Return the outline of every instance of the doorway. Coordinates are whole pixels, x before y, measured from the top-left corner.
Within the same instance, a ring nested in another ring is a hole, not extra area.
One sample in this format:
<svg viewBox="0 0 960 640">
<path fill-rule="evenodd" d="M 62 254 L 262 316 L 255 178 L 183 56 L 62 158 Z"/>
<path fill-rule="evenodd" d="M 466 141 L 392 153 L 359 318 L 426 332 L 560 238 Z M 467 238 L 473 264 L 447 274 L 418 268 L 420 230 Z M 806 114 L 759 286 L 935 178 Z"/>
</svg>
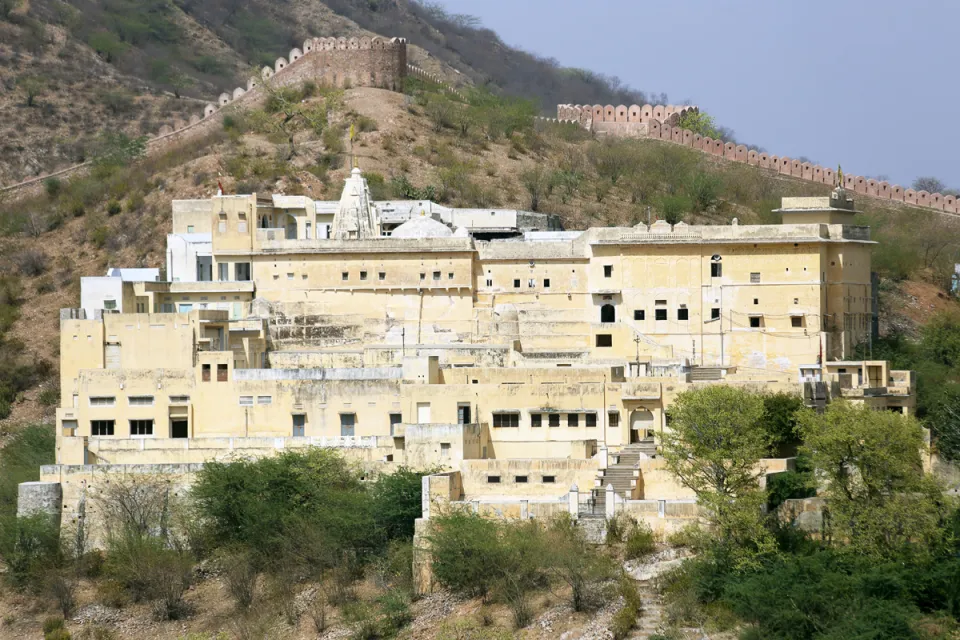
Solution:
<svg viewBox="0 0 960 640">
<path fill-rule="evenodd" d="M 600 313 L 600 317 L 601 323 L 612 323 L 616 321 L 616 314 L 615 307 L 611 304 L 605 304 L 601 306 Z"/>
<path fill-rule="evenodd" d="M 188 420 L 184 419 L 171 419 L 170 426 L 170 430 L 171 438 L 189 438 Z"/>
<path fill-rule="evenodd" d="M 305 437 L 305 414 L 294 414 L 292 417 L 293 426 L 292 427 L 292 433 L 293 437 Z"/>
</svg>

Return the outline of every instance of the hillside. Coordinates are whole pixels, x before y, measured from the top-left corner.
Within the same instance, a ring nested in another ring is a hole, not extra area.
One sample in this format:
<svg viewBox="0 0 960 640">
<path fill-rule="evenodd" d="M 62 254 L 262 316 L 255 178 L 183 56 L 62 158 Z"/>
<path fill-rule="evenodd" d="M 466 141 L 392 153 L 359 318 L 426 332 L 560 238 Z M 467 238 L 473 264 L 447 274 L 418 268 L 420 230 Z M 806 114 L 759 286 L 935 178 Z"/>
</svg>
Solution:
<svg viewBox="0 0 960 640">
<path fill-rule="evenodd" d="M 656 217 L 692 223 L 774 222 L 780 196 L 825 194 L 829 188 L 656 141 L 597 140 L 575 127 L 537 122 L 538 104 L 469 88 L 474 83 L 546 100 L 641 101 L 644 97 L 613 91 L 604 79 L 570 72 L 504 46 L 489 31 L 415 3 L 318 2 L 245 3 L 192 0 L 147 3 L 140 13 L 131 13 L 128 0 L 66 4 L 48 0 L 0 5 L 0 79 L 10 90 L 0 95 L 0 120 L 5 131 L 0 180 L 4 181 L 93 158 L 92 175 L 45 183 L 46 193 L 28 200 L 0 202 L 0 264 L 8 275 L 0 283 L 0 352 L 17 365 L 0 380 L 0 417 L 12 412 L 5 422 L 22 423 L 48 417 L 55 400 L 58 308 L 78 305 L 80 276 L 100 273 L 109 265 L 162 266 L 170 199 L 211 196 L 219 176 L 228 192 L 306 193 L 317 199 L 336 199 L 349 161 L 349 124 L 359 131 L 352 149 L 378 197 L 429 197 L 459 206 L 501 206 L 557 212 L 570 230 L 602 225 L 631 225 Z M 462 87 L 471 100 L 468 105 L 450 101 L 436 85 L 410 80 L 407 96 L 369 87 L 333 92 L 312 86 L 286 102 L 323 112 L 323 122 L 310 126 L 300 117 L 285 125 L 276 110 L 231 110 L 223 125 L 184 146 L 138 161 L 137 136 L 196 113 L 216 93 L 243 83 L 251 68 L 288 52 L 309 34 L 368 34 L 385 24 L 385 35 L 407 35 L 409 61 Z M 879 242 L 873 264 L 883 277 L 881 332 L 913 335 L 933 311 L 957 307 L 945 293 L 960 248 L 955 219 L 897 203 L 858 198 L 863 222 L 871 225 Z M 530 73 L 550 87 L 523 81 Z"/>
</svg>

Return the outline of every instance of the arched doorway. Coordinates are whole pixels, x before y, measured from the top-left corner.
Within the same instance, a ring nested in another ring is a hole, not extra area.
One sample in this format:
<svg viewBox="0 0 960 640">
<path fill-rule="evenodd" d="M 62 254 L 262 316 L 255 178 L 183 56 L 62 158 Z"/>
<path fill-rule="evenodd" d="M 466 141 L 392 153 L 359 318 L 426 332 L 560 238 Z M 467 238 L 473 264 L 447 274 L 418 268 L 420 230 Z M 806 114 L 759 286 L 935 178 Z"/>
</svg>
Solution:
<svg viewBox="0 0 960 640">
<path fill-rule="evenodd" d="M 648 409 L 642 407 L 631 412 L 630 421 L 630 443 L 635 443 L 653 435 L 654 429 L 654 414 Z"/>
<path fill-rule="evenodd" d="M 600 319 L 602 323 L 612 323 L 616 321 L 616 314 L 615 307 L 611 304 L 605 304 L 601 306 L 600 313 Z"/>
</svg>

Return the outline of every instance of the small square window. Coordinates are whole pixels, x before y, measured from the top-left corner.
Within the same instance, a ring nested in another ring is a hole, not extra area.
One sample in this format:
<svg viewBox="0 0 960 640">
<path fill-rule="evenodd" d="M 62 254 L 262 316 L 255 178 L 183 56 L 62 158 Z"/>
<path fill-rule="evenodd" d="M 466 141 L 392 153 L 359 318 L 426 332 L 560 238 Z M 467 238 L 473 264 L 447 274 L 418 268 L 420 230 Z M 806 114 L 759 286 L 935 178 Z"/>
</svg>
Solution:
<svg viewBox="0 0 960 640">
<path fill-rule="evenodd" d="M 604 277 L 608 277 L 606 278 L 612 277 L 613 271 L 613 266 L 611 265 L 604 265 L 603 269 L 604 271 Z"/>
<path fill-rule="evenodd" d="M 521 280 L 519 279 L 514 279 L 514 288 L 520 288 L 521 284 Z"/>
<path fill-rule="evenodd" d="M 612 334 L 596 334 L 596 347 L 612 347 Z"/>
<path fill-rule="evenodd" d="M 608 423 L 609 427 L 616 428 L 620 426 L 620 413 L 616 411 L 608 412 Z"/>
<path fill-rule="evenodd" d="M 593 413 L 585 414 L 585 427 L 597 427 L 597 414 Z"/>
<path fill-rule="evenodd" d="M 795 328 L 799 328 L 804 326 L 804 316 L 791 316 L 791 326 Z"/>
<path fill-rule="evenodd" d="M 341 277 L 342 281 L 347 281 L 349 278 L 349 273 L 347 272 L 342 272 Z"/>
<path fill-rule="evenodd" d="M 758 316 L 754 316 L 749 318 L 750 326 L 752 328 L 760 328 L 762 325 L 762 318 Z"/>
<path fill-rule="evenodd" d="M 543 281 L 543 287 L 546 288 L 550 288 L 550 280 L 549 278 L 545 278 Z"/>
<path fill-rule="evenodd" d="M 655 320 L 661 321 L 667 320 L 667 309 L 655 309 Z"/>
<path fill-rule="evenodd" d="M 754 305 L 758 305 L 759 303 L 759 299 L 754 297 L 753 302 Z"/>
<path fill-rule="evenodd" d="M 579 425 L 578 414 L 574 413 L 570 413 L 572 414 L 568 414 L 567 425 L 569 427 L 578 427 Z"/>
<path fill-rule="evenodd" d="M 718 308 L 712 308 L 711 311 L 711 319 L 719 319 L 720 317 L 720 309 Z"/>
<path fill-rule="evenodd" d="M 557 478 L 553 475 L 544 475 L 542 479 L 543 484 L 544 483 L 555 483 Z"/>
<path fill-rule="evenodd" d="M 677 310 L 677 319 L 681 321 L 685 321 L 689 319 L 689 310 L 686 308 L 681 308 Z"/>
<path fill-rule="evenodd" d="M 239 396 L 239 406 L 251 406 L 254 404 L 254 400 L 253 396 Z"/>
<path fill-rule="evenodd" d="M 420 273 L 420 282 L 425 281 L 426 275 L 425 273 Z"/>
<path fill-rule="evenodd" d="M 287 272 L 289 273 L 285 274 L 287 275 L 287 279 L 290 280 L 294 279 L 294 273 Z"/>
<path fill-rule="evenodd" d="M 454 277 L 454 273 L 452 272 L 448 272 L 448 280 L 452 280 Z"/>
<path fill-rule="evenodd" d="M 378 280 L 380 281 L 384 281 L 385 279 L 385 272 L 378 272 Z"/>
<path fill-rule="evenodd" d="M 439 281 L 441 278 L 441 272 L 439 271 L 434 271 L 432 275 L 434 281 Z"/>
<path fill-rule="evenodd" d="M 487 480 L 488 484 L 499 484 L 501 481 L 501 477 L 498 475 L 494 475 L 490 476 L 487 476 Z"/>
<path fill-rule="evenodd" d="M 531 414 L 531 427 L 538 428 L 542 426 L 542 414 Z"/>
<path fill-rule="evenodd" d="M 798 298 L 794 298 L 793 300 L 793 304 L 799 304 L 799 300 Z"/>
<path fill-rule="evenodd" d="M 760 283 L 761 278 L 759 272 L 751 272 L 750 275 L 750 282 L 756 284 L 756 283 Z"/>
<path fill-rule="evenodd" d="M 528 476 L 524 475 L 520 476 L 515 476 L 514 480 L 516 484 L 517 483 L 528 483 Z"/>
<path fill-rule="evenodd" d="M 634 320 L 640 321 L 645 319 L 645 310 L 635 310 L 634 313 Z"/>
<path fill-rule="evenodd" d="M 560 427 L 560 414 L 554 413 L 553 414 L 549 414 L 548 423 L 550 427 Z"/>
<path fill-rule="evenodd" d="M 217 364 L 217 382 L 224 382 L 228 380 L 228 364 Z"/>
<path fill-rule="evenodd" d="M 367 280 L 367 272 L 365 271 L 360 271 L 360 280 L 363 281 Z"/>
</svg>

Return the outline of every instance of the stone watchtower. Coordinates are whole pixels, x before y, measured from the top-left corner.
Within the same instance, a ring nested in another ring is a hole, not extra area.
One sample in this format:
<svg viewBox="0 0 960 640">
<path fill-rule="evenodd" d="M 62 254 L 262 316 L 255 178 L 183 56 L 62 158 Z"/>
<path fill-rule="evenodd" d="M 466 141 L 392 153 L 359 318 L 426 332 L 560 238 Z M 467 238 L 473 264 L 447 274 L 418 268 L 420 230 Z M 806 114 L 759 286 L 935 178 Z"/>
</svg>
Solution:
<svg viewBox="0 0 960 640">
<path fill-rule="evenodd" d="M 332 223 L 331 238 L 336 240 L 353 239 L 369 239 L 381 237 L 380 213 L 370 196 L 369 187 L 359 168 L 355 167 L 345 182 L 340 201 Z"/>
</svg>

